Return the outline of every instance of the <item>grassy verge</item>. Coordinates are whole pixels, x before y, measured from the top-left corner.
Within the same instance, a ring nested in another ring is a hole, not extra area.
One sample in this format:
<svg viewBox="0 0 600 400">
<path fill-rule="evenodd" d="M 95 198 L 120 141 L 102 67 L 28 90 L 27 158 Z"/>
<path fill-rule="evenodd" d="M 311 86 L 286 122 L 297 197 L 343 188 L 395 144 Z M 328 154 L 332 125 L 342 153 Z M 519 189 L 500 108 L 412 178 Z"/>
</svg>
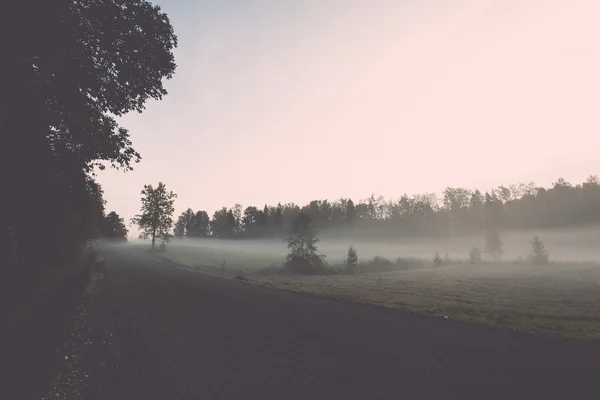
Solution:
<svg viewBox="0 0 600 400">
<path fill-rule="evenodd" d="M 348 275 L 298 276 L 278 274 L 273 266 L 281 263 L 281 257 L 276 255 L 193 247 L 188 248 L 177 246 L 170 249 L 160 257 L 177 263 L 181 267 L 217 275 L 221 273 L 222 260 L 226 260 L 225 276 L 233 278 L 241 271 L 246 274 L 248 281 L 256 284 L 319 295 L 375 304 L 409 311 L 498 326 L 521 331 L 538 332 L 570 338 L 585 339 L 600 339 L 600 266 L 592 263 L 556 263 L 546 266 L 534 266 L 529 264 L 501 263 L 486 263 L 479 265 L 453 265 L 435 268 L 430 267 L 392 272 Z M 272 271 L 265 274 L 265 268 L 270 266 Z"/>
</svg>

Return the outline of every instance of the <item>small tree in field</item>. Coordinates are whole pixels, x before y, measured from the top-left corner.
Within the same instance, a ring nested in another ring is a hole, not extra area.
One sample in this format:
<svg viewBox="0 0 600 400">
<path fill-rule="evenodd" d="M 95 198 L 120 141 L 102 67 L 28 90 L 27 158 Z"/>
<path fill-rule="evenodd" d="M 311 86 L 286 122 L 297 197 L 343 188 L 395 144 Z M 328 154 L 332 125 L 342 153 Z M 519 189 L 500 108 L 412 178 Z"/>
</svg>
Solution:
<svg viewBox="0 0 600 400">
<path fill-rule="evenodd" d="M 348 249 L 347 255 L 344 261 L 345 267 L 347 271 L 352 273 L 355 271 L 358 264 L 358 255 L 353 245 L 350 245 Z"/>
<path fill-rule="evenodd" d="M 531 258 L 533 263 L 537 265 L 547 265 L 549 262 L 548 258 L 548 254 L 542 241 L 538 238 L 539 237 L 535 235 L 531 243 L 532 247 L 532 251 Z"/>
<path fill-rule="evenodd" d="M 473 264 L 477 264 L 481 263 L 482 259 L 482 256 L 481 251 L 478 247 L 474 246 L 473 247 L 470 252 L 469 257 L 470 255 L 470 263 Z"/>
<path fill-rule="evenodd" d="M 433 261 L 434 266 L 441 266 L 444 264 L 444 260 L 441 257 L 439 253 L 435 253 Z"/>
<path fill-rule="evenodd" d="M 170 231 L 173 224 L 174 202 L 177 195 L 171 191 L 167 192 L 166 187 L 161 181 L 155 189 L 150 185 L 145 185 L 141 192 L 142 196 L 142 206 L 139 214 L 132 218 L 132 222 L 138 225 L 141 231 L 140 237 L 145 239 L 150 238 L 152 243 L 152 249 L 155 250 L 155 243 L 157 239 L 164 243 L 168 242 L 171 236 Z"/>
<path fill-rule="evenodd" d="M 496 229 L 492 228 L 486 230 L 486 252 L 491 256 L 494 261 L 500 258 L 503 252 L 502 246 L 503 246 L 499 233 Z"/>
<path fill-rule="evenodd" d="M 307 273 L 314 273 L 323 267 L 323 256 L 317 254 L 317 244 L 319 240 L 316 235 L 316 230 L 311 226 L 309 217 L 305 212 L 300 212 L 297 216 L 292 226 L 289 237 L 284 240 L 287 244 L 290 251 L 287 257 L 286 266 L 294 272 Z"/>
</svg>

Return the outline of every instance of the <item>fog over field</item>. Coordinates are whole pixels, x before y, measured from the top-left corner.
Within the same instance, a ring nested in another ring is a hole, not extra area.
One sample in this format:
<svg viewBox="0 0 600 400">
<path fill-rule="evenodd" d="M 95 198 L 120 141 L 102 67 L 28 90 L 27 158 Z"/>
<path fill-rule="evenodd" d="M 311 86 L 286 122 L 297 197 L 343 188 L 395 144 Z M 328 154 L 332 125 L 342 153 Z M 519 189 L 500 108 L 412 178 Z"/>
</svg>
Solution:
<svg viewBox="0 0 600 400">
<path fill-rule="evenodd" d="M 355 247 L 361 259 L 366 259 L 378 256 L 394 259 L 398 257 L 414 257 L 428 260 L 433 258 L 434 253 L 447 254 L 453 259 L 467 260 L 471 249 L 474 245 L 484 250 L 484 233 L 478 236 L 472 235 L 459 237 L 441 238 L 391 238 L 387 239 L 337 238 L 330 233 L 320 239 L 318 245 L 320 253 L 325 255 L 328 262 L 333 264 L 339 263 L 346 254 L 350 243 Z M 600 227 L 588 227 L 588 228 L 554 230 L 543 230 L 507 233 L 502 234 L 504 251 L 502 261 L 513 261 L 518 258 L 526 258 L 531 252 L 531 240 L 536 234 L 543 241 L 549 253 L 551 261 L 576 262 L 600 262 Z M 278 259 L 283 262 L 287 253 L 287 245 L 280 239 L 247 239 L 243 240 L 231 239 L 194 238 L 192 239 L 174 239 L 168 246 L 167 253 L 175 254 L 182 251 L 190 254 L 195 249 L 199 251 L 210 251 L 222 253 L 247 253 L 255 257 L 260 256 L 272 262 Z M 142 240 L 134 240 L 133 244 L 146 243 Z"/>
<path fill-rule="evenodd" d="M 600 337 L 600 250 L 597 245 L 600 241 L 600 228 L 589 228 L 530 231 L 502 234 L 504 252 L 500 260 L 494 261 L 484 253 L 482 263 L 470 264 L 469 251 L 474 245 L 484 249 L 484 235 L 446 238 L 391 238 L 387 239 L 337 238 L 330 231 L 319 243 L 318 252 L 325 255 L 327 263 L 335 268 L 322 274 L 300 275 L 287 273 L 284 264 L 288 250 L 282 239 L 175 239 L 167 245 L 165 252 L 155 254 L 159 261 L 192 271 L 245 280 L 260 285 L 364 302 L 442 317 L 501 326 L 506 328 L 586 339 Z M 531 239 L 538 234 L 547 249 L 551 262 L 547 265 L 536 265 L 531 262 Z M 354 274 L 345 274 L 341 268 L 350 243 L 355 246 L 364 269 Z M 389 270 L 370 269 L 369 262 L 378 255 L 396 263 Z M 149 249 L 149 242 L 137 240 L 123 246 L 145 252 Z M 423 260 L 402 268 L 395 260 L 399 257 L 413 257 Z M 438 267 L 433 262 L 434 253 L 439 253 L 445 261 Z"/>
</svg>

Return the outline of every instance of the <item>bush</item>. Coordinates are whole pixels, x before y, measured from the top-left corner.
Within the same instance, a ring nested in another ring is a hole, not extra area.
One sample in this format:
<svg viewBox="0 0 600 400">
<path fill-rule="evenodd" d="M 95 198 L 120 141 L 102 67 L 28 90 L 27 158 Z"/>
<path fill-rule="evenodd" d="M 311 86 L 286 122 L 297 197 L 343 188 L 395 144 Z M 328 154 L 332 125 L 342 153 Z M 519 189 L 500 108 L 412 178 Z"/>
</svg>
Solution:
<svg viewBox="0 0 600 400">
<path fill-rule="evenodd" d="M 157 248 L 156 251 L 158 253 L 162 253 L 166 252 L 166 244 L 165 242 L 161 242 Z"/>
<path fill-rule="evenodd" d="M 392 261 L 384 257 L 379 256 L 375 256 L 374 258 L 370 260 L 369 265 L 369 269 L 375 271 L 382 272 L 391 271 L 394 269 L 393 266 L 394 265 Z"/>
<path fill-rule="evenodd" d="M 292 273 L 301 274 L 319 274 L 324 273 L 326 268 L 322 258 L 317 256 L 310 258 L 304 258 L 292 256 L 288 258 L 288 260 L 285 264 L 285 268 Z"/>
</svg>

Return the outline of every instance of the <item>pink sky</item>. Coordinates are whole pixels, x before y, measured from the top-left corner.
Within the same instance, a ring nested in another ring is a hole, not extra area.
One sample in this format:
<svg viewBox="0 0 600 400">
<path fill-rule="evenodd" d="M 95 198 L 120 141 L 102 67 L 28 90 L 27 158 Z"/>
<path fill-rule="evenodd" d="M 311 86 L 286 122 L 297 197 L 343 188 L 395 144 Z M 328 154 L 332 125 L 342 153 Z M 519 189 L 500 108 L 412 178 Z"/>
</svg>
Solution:
<svg viewBox="0 0 600 400">
<path fill-rule="evenodd" d="M 275 204 L 280 201 L 303 204 L 313 199 L 348 197 L 358 200 L 375 193 L 394 198 L 404 193 L 440 192 L 447 186 L 488 189 L 498 185 L 532 181 L 548 186 L 560 176 L 575 182 L 584 181 L 588 174 L 600 172 L 597 153 L 600 148 L 599 122 L 600 92 L 600 2 L 592 0 L 543 0 L 369 1 L 365 0 L 285 2 L 262 1 L 245 2 L 243 7 L 203 7 L 201 3 L 159 3 L 170 16 L 181 44 L 176 53 L 178 69 L 173 80 L 166 83 L 170 94 L 161 102 L 150 103 L 145 113 L 124 116 L 120 122 L 130 130 L 135 147 L 144 158 L 132 173 L 109 171 L 98 174 L 110 209 L 129 220 L 138 210 L 142 185 L 162 181 L 177 194 L 176 214 L 189 207 L 211 213 L 222 206 Z"/>
</svg>

